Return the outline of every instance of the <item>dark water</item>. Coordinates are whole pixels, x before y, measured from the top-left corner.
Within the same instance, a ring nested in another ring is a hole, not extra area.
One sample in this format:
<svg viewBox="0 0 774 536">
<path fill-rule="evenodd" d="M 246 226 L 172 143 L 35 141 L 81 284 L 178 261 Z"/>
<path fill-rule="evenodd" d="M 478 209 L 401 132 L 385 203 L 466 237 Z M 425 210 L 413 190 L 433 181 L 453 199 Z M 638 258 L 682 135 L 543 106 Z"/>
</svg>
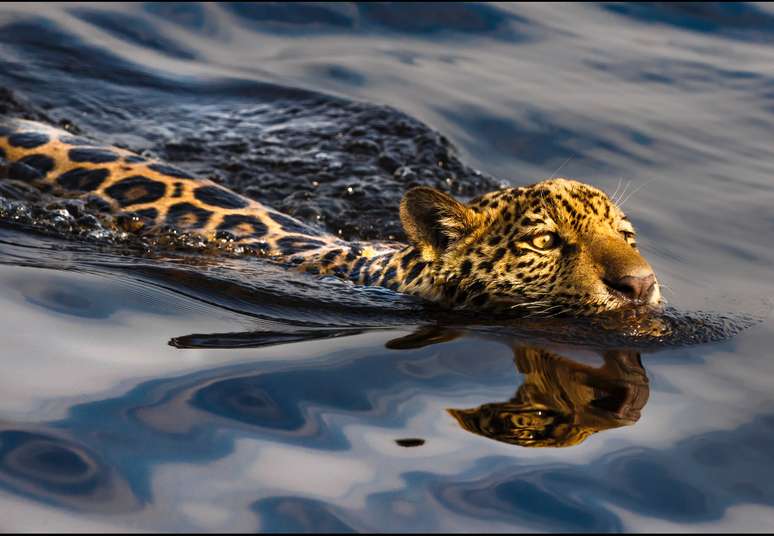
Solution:
<svg viewBox="0 0 774 536">
<path fill-rule="evenodd" d="M 774 148 L 774 9 L 756 4 L 516 5 L 143 4 L 124 5 L 13 5 L 0 7 L 0 87 L 0 111 L 50 120 L 99 140 L 153 153 L 346 237 L 401 238 L 395 211 L 401 191 L 415 183 L 442 186 L 463 197 L 504 184 L 525 184 L 559 173 L 624 195 L 624 205 L 673 308 L 654 324 L 634 318 L 611 332 L 606 321 L 499 322 L 480 318 L 452 319 L 384 289 L 360 289 L 333 279 L 316 280 L 239 254 L 214 255 L 206 244 L 144 241 L 86 219 L 78 212 L 3 186 L 0 213 L 1 374 L 0 379 L 0 530 L 431 531 L 774 530 L 774 339 L 770 311 L 774 287 Z"/>
</svg>

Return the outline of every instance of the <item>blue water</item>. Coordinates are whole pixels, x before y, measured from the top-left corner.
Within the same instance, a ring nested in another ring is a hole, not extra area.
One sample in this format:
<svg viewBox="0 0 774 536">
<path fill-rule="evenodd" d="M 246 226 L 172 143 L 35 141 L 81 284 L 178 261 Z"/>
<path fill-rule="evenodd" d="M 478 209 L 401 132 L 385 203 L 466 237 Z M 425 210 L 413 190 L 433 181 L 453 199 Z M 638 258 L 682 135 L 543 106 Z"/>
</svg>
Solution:
<svg viewBox="0 0 774 536">
<path fill-rule="evenodd" d="M 641 248 L 666 287 L 665 296 L 676 310 L 753 314 L 763 320 L 733 337 L 636 347 L 573 344 L 573 332 L 487 329 L 469 325 L 432 331 L 414 302 L 379 290 L 363 291 L 336 281 L 320 281 L 246 259 L 220 259 L 183 251 L 141 255 L 118 246 L 45 235 L 8 220 L 0 224 L 0 365 L 0 530 L 330 531 L 774 531 L 774 330 L 770 310 L 774 287 L 774 85 L 773 8 L 757 4 L 367 4 L 139 4 L 0 5 L 0 84 L 56 121 L 73 121 L 86 133 L 139 151 L 172 145 L 215 126 L 229 144 L 228 131 L 270 133 L 272 124 L 250 119 L 316 93 L 331 99 L 389 105 L 435 128 L 459 148 L 461 160 L 506 184 L 525 184 L 560 174 L 624 194 L 624 208 L 639 231 Z M 530 396 L 545 407 L 540 419 L 565 418 L 596 433 L 542 449 L 507 433 L 513 423 L 495 412 L 515 409 Z M 452 415 L 477 410 L 492 418 L 468 430 Z"/>
</svg>

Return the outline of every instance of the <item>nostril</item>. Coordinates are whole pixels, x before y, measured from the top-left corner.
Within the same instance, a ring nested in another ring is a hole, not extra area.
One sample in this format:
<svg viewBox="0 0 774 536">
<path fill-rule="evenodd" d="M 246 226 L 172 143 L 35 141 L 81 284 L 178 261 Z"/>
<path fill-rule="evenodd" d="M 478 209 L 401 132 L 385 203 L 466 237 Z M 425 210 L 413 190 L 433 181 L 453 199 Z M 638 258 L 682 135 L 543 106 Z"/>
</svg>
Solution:
<svg viewBox="0 0 774 536">
<path fill-rule="evenodd" d="M 655 284 L 655 277 L 652 273 L 645 276 L 626 276 L 613 280 L 607 279 L 603 280 L 606 285 L 631 300 L 642 301 L 647 301 L 650 297 L 653 291 Z"/>
<path fill-rule="evenodd" d="M 604 282 L 607 286 L 628 298 L 633 299 L 634 294 L 636 290 L 626 281 L 626 277 L 621 279 L 615 280 L 605 279 Z"/>
</svg>

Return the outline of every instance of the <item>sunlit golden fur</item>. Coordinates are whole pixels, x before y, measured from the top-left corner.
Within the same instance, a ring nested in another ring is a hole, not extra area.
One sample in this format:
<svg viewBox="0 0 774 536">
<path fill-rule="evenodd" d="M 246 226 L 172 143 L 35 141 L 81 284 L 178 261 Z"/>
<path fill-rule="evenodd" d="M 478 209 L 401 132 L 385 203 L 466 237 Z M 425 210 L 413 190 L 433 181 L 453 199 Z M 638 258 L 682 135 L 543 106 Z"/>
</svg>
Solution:
<svg viewBox="0 0 774 536">
<path fill-rule="evenodd" d="M 610 287 L 605 281 L 615 281 L 628 274 L 648 273 L 652 270 L 637 249 L 633 225 L 602 190 L 576 181 L 559 178 L 520 188 L 511 188 L 489 193 L 464 204 L 434 190 L 419 188 L 408 192 L 401 207 L 401 216 L 408 235 L 425 260 L 432 266 L 434 298 L 455 306 L 473 308 L 489 307 L 547 314 L 576 313 L 589 314 L 630 305 L 630 301 Z M 534 239 L 554 235 L 554 247 L 542 249 L 534 244 Z M 660 301 L 660 292 L 656 286 L 644 304 L 657 305 Z"/>
<path fill-rule="evenodd" d="M 89 140 L 40 123 L 0 118 L 0 156 L 9 162 L 9 178 L 29 183 L 55 195 L 88 195 L 100 197 L 113 211 L 133 215 L 147 225 L 165 225 L 212 239 L 225 239 L 254 248 L 267 256 L 312 273 L 336 275 L 362 285 L 378 285 L 459 309 L 494 310 L 536 315 L 589 314 L 628 306 L 659 305 L 660 292 L 650 267 L 637 250 L 632 225 L 605 193 L 587 184 L 565 179 L 551 179 L 526 187 L 502 189 L 463 203 L 440 191 L 418 186 L 406 193 L 400 205 L 400 217 L 410 243 L 347 242 L 205 179 L 194 177 L 184 171 L 120 148 L 100 146 Z"/>
</svg>

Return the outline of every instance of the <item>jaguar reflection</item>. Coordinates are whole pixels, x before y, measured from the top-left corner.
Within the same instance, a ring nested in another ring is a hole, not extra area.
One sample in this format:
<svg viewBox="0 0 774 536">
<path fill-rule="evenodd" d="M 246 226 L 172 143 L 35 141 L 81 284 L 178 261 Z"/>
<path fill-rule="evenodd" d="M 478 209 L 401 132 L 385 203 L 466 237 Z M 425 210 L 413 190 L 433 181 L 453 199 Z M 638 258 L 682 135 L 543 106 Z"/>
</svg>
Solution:
<svg viewBox="0 0 774 536">
<path fill-rule="evenodd" d="M 517 370 L 524 375 L 524 381 L 510 400 L 483 404 L 476 408 L 448 410 L 462 428 L 470 432 L 502 442 L 528 447 L 566 447 L 579 444 L 596 432 L 636 424 L 649 397 L 649 385 L 638 352 L 612 350 L 603 353 L 604 365 L 598 368 L 585 365 L 540 348 L 514 348 L 514 360 Z"/>
<path fill-rule="evenodd" d="M 512 350 L 515 369 L 524 378 L 512 397 L 505 401 L 493 401 L 474 408 L 448 408 L 448 412 L 464 430 L 497 441 L 525 447 L 566 447 L 579 444 L 596 432 L 636 424 L 649 397 L 649 384 L 639 352 L 633 350 L 611 349 L 598 351 L 603 363 L 597 367 L 582 363 L 540 346 L 532 345 L 520 339 L 488 334 L 486 338 L 505 344 Z M 210 411 L 223 412 L 227 406 L 233 419 L 237 405 L 240 409 L 241 419 L 254 420 L 258 414 L 271 413 L 278 427 L 277 410 L 269 411 L 273 397 L 263 389 L 258 389 L 259 378 L 242 378 L 208 386 L 190 399 L 195 401 L 210 400 L 206 405 Z M 257 347 L 272 345 L 283 338 L 273 332 L 257 333 L 192 335 L 176 338 L 171 342 L 178 347 L 195 348 L 232 347 L 253 344 Z M 387 341 L 386 347 L 393 350 L 410 350 L 451 341 L 469 333 L 463 329 L 427 325 L 409 335 Z M 326 331 L 322 332 L 298 330 L 294 337 L 296 341 L 352 335 L 347 331 Z M 347 394 L 342 393 L 336 397 L 354 403 L 357 389 Z M 350 408 L 369 406 L 364 399 Z M 330 396 L 330 385 L 323 390 Z M 219 384 L 229 388 L 220 390 Z"/>
<path fill-rule="evenodd" d="M 496 339 L 512 348 L 515 369 L 524 377 L 511 399 L 486 403 L 474 408 L 461 409 L 451 408 L 447 410 L 463 430 L 498 441 L 525 447 L 567 447 L 579 444 L 593 434 L 601 431 L 636 424 L 649 397 L 649 382 L 642 363 L 640 353 L 632 350 L 607 349 L 599 352 L 604 363 L 597 367 L 578 362 L 542 347 L 528 345 L 515 339 L 501 337 Z M 409 336 L 389 341 L 386 346 L 395 349 L 409 349 L 454 340 L 463 334 L 461 330 L 438 328 L 421 328 Z"/>
</svg>

